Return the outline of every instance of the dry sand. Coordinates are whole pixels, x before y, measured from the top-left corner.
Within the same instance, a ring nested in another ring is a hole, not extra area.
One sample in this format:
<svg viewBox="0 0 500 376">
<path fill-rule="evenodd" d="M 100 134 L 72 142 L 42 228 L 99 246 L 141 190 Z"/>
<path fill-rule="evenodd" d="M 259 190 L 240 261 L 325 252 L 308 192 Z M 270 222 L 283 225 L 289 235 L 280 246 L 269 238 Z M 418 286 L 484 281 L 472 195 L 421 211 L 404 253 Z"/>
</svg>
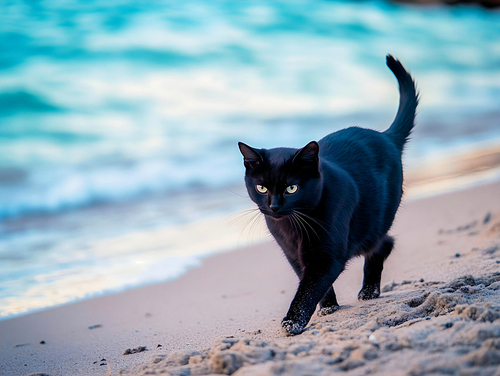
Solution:
<svg viewBox="0 0 500 376">
<path fill-rule="evenodd" d="M 271 242 L 207 258 L 202 266 L 173 281 L 68 305 L 0 322 L 0 375 L 25 375 L 36 372 L 52 375 L 131 375 L 164 374 L 185 375 L 222 373 L 240 375 L 318 375 L 335 373 L 395 375 L 462 374 L 496 375 L 500 362 L 500 183 L 493 184 L 404 203 L 391 232 L 396 238 L 396 249 L 387 261 L 382 279 L 383 291 L 380 299 L 358 303 L 356 296 L 362 281 L 362 260 L 355 260 L 335 284 L 341 309 L 329 316 L 313 318 L 306 332 L 297 337 L 284 337 L 280 330 L 280 320 L 286 312 L 298 282 L 277 246 Z"/>
</svg>

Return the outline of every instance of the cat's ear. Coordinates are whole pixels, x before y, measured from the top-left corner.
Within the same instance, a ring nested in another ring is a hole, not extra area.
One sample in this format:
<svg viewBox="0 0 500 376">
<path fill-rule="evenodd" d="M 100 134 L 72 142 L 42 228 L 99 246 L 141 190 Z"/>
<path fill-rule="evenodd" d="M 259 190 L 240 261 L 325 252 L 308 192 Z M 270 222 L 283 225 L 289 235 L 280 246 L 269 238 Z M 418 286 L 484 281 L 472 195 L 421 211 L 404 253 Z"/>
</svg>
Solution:
<svg viewBox="0 0 500 376">
<path fill-rule="evenodd" d="M 293 164 L 298 164 L 305 165 L 309 168 L 313 167 L 314 168 L 318 168 L 319 162 L 319 146 L 316 141 L 312 141 L 304 147 L 298 150 L 295 155 L 293 159 Z"/>
<path fill-rule="evenodd" d="M 242 154 L 244 158 L 244 164 L 246 168 L 253 169 L 263 162 L 263 158 L 262 157 L 258 152 L 257 150 L 241 142 L 237 143 Z"/>
</svg>

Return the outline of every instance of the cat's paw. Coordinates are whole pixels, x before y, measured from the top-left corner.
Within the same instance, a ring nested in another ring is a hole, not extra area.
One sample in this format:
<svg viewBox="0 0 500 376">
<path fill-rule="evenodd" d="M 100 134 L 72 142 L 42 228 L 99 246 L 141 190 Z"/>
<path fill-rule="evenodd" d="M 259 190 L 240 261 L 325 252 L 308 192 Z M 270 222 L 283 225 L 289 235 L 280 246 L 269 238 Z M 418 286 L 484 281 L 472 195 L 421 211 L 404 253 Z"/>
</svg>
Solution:
<svg viewBox="0 0 500 376">
<path fill-rule="evenodd" d="M 324 307 L 319 310 L 317 314 L 319 316 L 324 316 L 329 315 L 333 313 L 339 309 L 340 307 L 339 305 L 335 305 L 335 306 L 328 307 Z"/>
<path fill-rule="evenodd" d="M 369 285 L 365 286 L 359 291 L 358 295 L 358 299 L 361 300 L 368 300 L 378 298 L 380 295 L 380 284 L 372 284 L 374 285 Z"/>
<path fill-rule="evenodd" d="M 281 323 L 282 329 L 285 335 L 290 336 L 297 335 L 303 332 L 304 330 L 305 325 L 297 321 L 291 320 L 283 319 Z"/>
</svg>

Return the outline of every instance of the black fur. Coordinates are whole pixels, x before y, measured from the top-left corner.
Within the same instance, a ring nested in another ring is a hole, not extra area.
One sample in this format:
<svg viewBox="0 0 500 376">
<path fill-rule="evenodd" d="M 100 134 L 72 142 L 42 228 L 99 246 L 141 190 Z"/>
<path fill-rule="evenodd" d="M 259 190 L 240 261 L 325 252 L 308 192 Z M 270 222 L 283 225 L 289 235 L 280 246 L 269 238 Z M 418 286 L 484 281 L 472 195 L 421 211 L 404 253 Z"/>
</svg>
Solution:
<svg viewBox="0 0 500 376">
<path fill-rule="evenodd" d="M 303 331 L 319 302 L 321 315 L 334 312 L 338 304 L 332 285 L 352 257 L 363 255 L 365 259 L 363 286 L 358 296 L 359 300 L 379 297 L 381 274 L 384 262 L 392 250 L 395 241 L 387 234 L 392 224 L 402 196 L 403 173 L 401 159 L 403 147 L 413 127 L 418 98 L 413 80 L 399 61 L 388 55 L 387 64 L 399 81 L 400 99 L 399 108 L 393 124 L 384 132 L 355 127 L 344 129 L 326 136 L 318 142 L 313 141 L 301 149 L 284 148 L 258 149 L 239 143 L 246 169 L 245 182 L 249 195 L 264 215 L 269 229 L 300 279 L 298 290 L 282 323 L 283 330 L 289 335 L 297 334 Z"/>
</svg>

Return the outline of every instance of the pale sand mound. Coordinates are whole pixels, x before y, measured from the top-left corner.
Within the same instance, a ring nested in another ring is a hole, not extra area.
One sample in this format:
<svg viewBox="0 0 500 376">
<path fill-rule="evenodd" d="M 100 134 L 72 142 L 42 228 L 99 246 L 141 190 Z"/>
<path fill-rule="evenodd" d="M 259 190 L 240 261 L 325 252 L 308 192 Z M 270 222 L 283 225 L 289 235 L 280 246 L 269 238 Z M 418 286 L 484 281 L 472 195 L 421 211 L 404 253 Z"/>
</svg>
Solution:
<svg viewBox="0 0 500 376">
<path fill-rule="evenodd" d="M 500 246 L 498 239 L 498 215 L 493 221 L 490 214 L 481 222 L 481 231 L 464 234 L 471 230 L 459 228 L 448 232 L 450 236 L 460 236 L 462 240 L 479 235 L 477 244 L 482 244 L 465 255 L 457 254 L 451 262 L 453 269 L 474 271 L 475 275 L 467 275 L 447 281 L 405 281 L 384 286 L 381 298 L 370 301 L 360 302 L 352 306 L 343 306 L 333 314 L 323 317 L 314 317 L 305 332 L 298 336 L 261 340 L 267 333 L 258 331 L 248 335 L 252 338 L 224 338 L 219 340 L 209 349 L 202 351 L 189 351 L 174 352 L 167 355 L 154 355 L 149 362 L 133 369 L 119 371 L 124 375 L 185 375 L 232 374 L 236 376 L 251 375 L 329 375 L 336 373 L 355 375 L 377 374 L 386 375 L 500 375 Z"/>
<path fill-rule="evenodd" d="M 150 375 L 155 374 L 187 375 L 230 374 L 238 375 L 329 375 L 335 372 L 357 375 L 377 373 L 383 375 L 397 374 L 416 375 L 442 374 L 453 375 L 499 375 L 500 357 L 500 272 L 480 277 L 465 276 L 446 283 L 413 282 L 408 284 L 396 286 L 390 295 L 373 301 L 363 302 L 355 307 L 343 307 L 332 315 L 316 319 L 301 336 L 267 342 L 252 338 L 225 338 L 218 341 L 207 351 L 185 351 L 153 356 L 150 362 L 124 374 Z"/>
</svg>

